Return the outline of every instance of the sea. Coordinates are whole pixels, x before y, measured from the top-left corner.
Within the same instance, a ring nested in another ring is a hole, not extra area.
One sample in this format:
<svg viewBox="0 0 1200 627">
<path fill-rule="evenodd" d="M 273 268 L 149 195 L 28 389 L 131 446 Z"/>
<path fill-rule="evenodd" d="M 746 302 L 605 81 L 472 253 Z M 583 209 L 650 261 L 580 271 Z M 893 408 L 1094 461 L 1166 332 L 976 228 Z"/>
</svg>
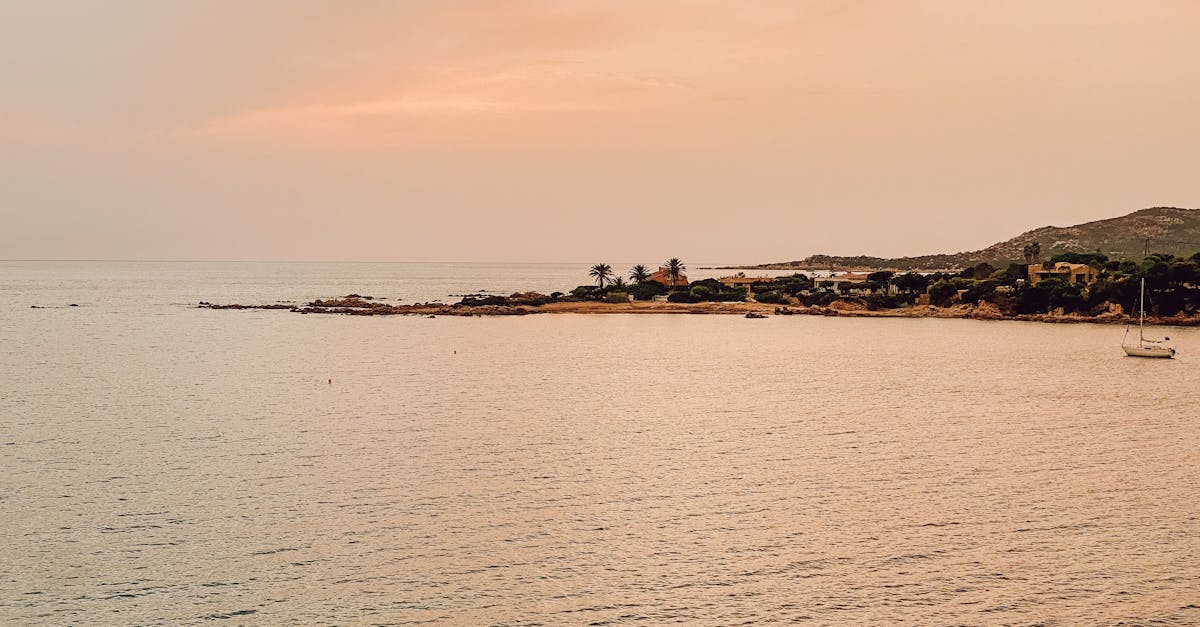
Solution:
<svg viewBox="0 0 1200 627">
<path fill-rule="evenodd" d="M 463 292 L 566 291 L 588 281 L 586 264 L 0 262 L 0 625 L 162 624 L 435 625 L 662 625 L 855 624 L 878 625 L 1200 625 L 1200 329 L 1166 329 L 1180 353 L 1173 361 L 1124 357 L 1121 326 L 997 321 L 774 316 L 764 320 L 715 315 L 543 315 L 496 317 L 366 317 L 201 309 L 198 302 L 290 303 L 355 293 L 395 302 L 455 301 Z"/>
</svg>

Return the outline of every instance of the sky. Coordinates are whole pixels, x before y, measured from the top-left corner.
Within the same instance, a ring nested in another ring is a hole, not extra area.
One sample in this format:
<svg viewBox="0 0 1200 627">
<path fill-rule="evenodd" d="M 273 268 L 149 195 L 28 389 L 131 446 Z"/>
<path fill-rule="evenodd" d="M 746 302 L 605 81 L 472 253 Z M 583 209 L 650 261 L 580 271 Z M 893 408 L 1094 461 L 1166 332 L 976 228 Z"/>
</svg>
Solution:
<svg viewBox="0 0 1200 627">
<path fill-rule="evenodd" d="M 696 0 L 314 1 L 310 0 L 5 0 L 0 3 L 0 230 L 0 259 L 292 260 L 317 261 L 646 261 L 765 262 L 798 259 L 814 253 L 895 256 L 977 249 L 1037 227 L 1113 217 L 1147 206 L 1200 207 L 1200 3 L 1189 0 L 799 0 L 740 2 Z"/>
</svg>

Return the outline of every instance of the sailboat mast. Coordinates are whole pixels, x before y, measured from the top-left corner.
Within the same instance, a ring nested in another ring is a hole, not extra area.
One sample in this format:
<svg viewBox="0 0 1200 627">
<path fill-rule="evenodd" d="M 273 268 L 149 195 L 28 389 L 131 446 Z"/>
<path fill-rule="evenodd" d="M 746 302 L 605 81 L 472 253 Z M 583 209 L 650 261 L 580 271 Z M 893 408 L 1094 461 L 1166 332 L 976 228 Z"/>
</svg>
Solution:
<svg viewBox="0 0 1200 627">
<path fill-rule="evenodd" d="M 1139 309 L 1139 336 L 1140 344 L 1144 344 L 1144 317 L 1145 311 L 1144 307 L 1145 285 L 1145 276 L 1141 278 L 1140 290 Z M 1144 252 L 1143 263 L 1149 255 L 1150 238 L 1146 238 L 1144 244 Z"/>
<path fill-rule="evenodd" d="M 1139 307 L 1139 340 L 1144 342 L 1144 313 L 1145 315 L 1144 304 L 1145 280 L 1143 276 L 1141 280 Z"/>
</svg>

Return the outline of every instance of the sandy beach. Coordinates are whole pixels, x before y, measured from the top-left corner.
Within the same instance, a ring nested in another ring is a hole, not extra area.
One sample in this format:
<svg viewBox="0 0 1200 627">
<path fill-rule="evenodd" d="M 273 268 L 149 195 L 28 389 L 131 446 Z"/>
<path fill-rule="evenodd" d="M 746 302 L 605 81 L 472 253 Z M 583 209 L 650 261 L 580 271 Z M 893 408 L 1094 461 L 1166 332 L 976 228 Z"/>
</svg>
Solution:
<svg viewBox="0 0 1200 627">
<path fill-rule="evenodd" d="M 498 305 L 469 306 L 460 304 L 422 303 L 407 305 L 395 305 L 355 299 L 341 299 L 330 301 L 315 301 L 304 308 L 281 304 L 255 305 L 201 303 L 200 307 L 215 309 L 272 309 L 304 314 L 443 316 L 493 316 L 547 314 L 681 314 L 704 315 L 795 315 L 894 318 L 933 318 L 999 320 L 1054 323 L 1128 324 L 1137 322 L 1136 318 L 1121 314 L 1105 314 L 1097 316 L 1058 313 L 1009 315 L 990 303 L 982 302 L 978 305 L 955 305 L 947 307 L 919 306 L 890 309 L 870 310 L 852 301 L 836 301 L 828 306 L 777 305 L 753 302 L 724 302 L 678 303 L 654 301 L 633 301 L 626 303 L 608 303 L 596 301 L 563 301 L 537 305 L 502 306 Z M 1200 326 L 1200 316 L 1180 316 L 1146 318 L 1147 323 L 1162 326 Z"/>
</svg>

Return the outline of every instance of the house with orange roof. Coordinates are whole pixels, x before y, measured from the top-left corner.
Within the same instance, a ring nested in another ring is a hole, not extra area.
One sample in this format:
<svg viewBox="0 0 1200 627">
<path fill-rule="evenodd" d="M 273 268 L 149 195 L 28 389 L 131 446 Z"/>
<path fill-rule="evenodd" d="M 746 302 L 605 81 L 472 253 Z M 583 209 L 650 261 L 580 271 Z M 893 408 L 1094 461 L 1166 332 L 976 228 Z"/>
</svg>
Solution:
<svg viewBox="0 0 1200 627">
<path fill-rule="evenodd" d="M 668 287 L 686 287 L 690 284 L 685 274 L 680 274 L 672 281 L 665 267 L 660 266 L 655 272 L 651 273 L 648 280 L 657 282 Z"/>
<path fill-rule="evenodd" d="M 1059 262 L 1049 269 L 1041 264 L 1033 264 L 1028 266 L 1030 285 L 1035 285 L 1044 280 L 1052 278 L 1059 279 L 1065 282 L 1089 285 L 1097 280 L 1099 274 L 1097 270 L 1085 264 L 1076 264 L 1064 262 Z"/>
</svg>

